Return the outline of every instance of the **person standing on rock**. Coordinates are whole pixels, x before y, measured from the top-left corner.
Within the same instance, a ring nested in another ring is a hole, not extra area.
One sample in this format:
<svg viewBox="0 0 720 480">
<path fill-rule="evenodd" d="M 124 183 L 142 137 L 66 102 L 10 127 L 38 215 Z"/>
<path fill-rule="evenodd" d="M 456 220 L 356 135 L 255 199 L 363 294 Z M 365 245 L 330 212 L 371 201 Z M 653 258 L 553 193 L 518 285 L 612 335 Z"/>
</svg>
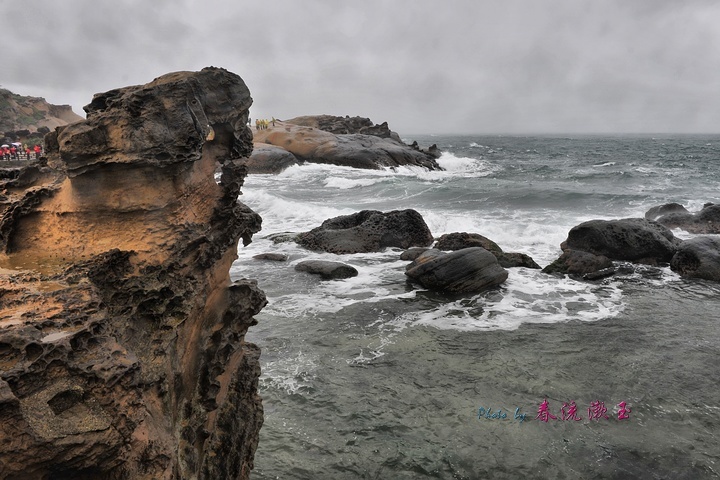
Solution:
<svg viewBox="0 0 720 480">
<path fill-rule="evenodd" d="M 275 124 L 276 120 L 273 116 L 271 122 L 273 127 L 275 127 Z"/>
</svg>

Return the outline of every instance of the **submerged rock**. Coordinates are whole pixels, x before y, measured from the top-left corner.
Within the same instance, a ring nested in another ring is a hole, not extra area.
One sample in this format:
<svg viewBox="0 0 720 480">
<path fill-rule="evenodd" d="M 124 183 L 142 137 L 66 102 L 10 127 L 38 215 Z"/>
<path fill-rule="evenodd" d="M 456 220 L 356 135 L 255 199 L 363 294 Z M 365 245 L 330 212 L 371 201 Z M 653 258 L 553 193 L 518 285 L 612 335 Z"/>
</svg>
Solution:
<svg viewBox="0 0 720 480">
<path fill-rule="evenodd" d="M 657 223 L 637 218 L 617 220 L 591 220 L 572 228 L 565 243 L 565 249 L 577 250 L 605 256 L 614 260 L 626 260 L 641 263 L 655 264 L 661 262 L 669 262 L 681 241 L 675 237 L 669 229 Z"/>
<path fill-rule="evenodd" d="M 318 227 L 308 232 L 298 234 L 296 238 L 297 243 L 311 250 L 319 250 L 339 254 L 377 252 L 389 247 L 396 247 L 405 249 L 415 246 L 429 246 L 433 241 L 432 234 L 420 214 L 416 210 L 408 209 L 388 212 L 365 210 L 349 215 L 336 217 L 325 221 Z"/>
<path fill-rule="evenodd" d="M 705 279 L 715 281 L 720 281 L 720 239 L 716 237 L 703 236 L 686 240 L 680 246 L 671 261 L 670 265 L 672 270 L 684 277 Z"/>
<path fill-rule="evenodd" d="M 316 260 L 308 260 L 300 262 L 295 266 L 295 270 L 318 275 L 327 280 L 334 279 L 344 279 L 354 277 L 358 275 L 358 271 L 352 266 L 339 262 Z"/>
<path fill-rule="evenodd" d="M 252 258 L 258 260 L 266 260 L 270 261 L 283 262 L 287 261 L 289 257 L 287 254 L 273 253 L 264 253 L 258 254 L 253 256 Z"/>
<path fill-rule="evenodd" d="M 508 272 L 499 265 L 494 255 L 482 247 L 473 247 L 446 253 L 432 249 L 424 253 L 414 260 L 407 268 L 405 273 L 410 279 L 426 288 L 451 293 L 476 293 L 501 284 L 508 278 Z"/>
<path fill-rule="evenodd" d="M 96 96 L 86 108 L 87 120 L 61 127 L 45 137 L 48 164 L 2 185 L 4 199 L 0 203 L 0 353 L 0 446 L 0 478 L 217 479 L 248 479 L 263 417 L 261 400 L 258 395 L 259 349 L 243 339 L 266 300 L 253 280 L 230 281 L 229 269 L 237 254 L 238 240 L 248 243 L 261 226 L 260 216 L 236 201 L 247 170 L 238 161 L 252 149 L 246 114 L 253 100 L 241 78 L 220 68 L 206 68 L 199 72 L 173 72 L 144 85 L 118 89 Z M 223 169 L 219 184 L 214 177 L 218 161 Z"/>
</svg>

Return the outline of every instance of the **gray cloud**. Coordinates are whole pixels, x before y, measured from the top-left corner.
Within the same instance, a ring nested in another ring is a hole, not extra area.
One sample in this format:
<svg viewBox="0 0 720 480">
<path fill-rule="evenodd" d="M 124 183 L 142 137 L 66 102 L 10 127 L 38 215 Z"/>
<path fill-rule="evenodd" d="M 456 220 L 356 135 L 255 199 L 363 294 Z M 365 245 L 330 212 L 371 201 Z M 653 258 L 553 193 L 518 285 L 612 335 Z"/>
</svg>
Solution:
<svg viewBox="0 0 720 480">
<path fill-rule="evenodd" d="M 219 0 L 172 0 L 98 2 L 94 0 L 0 0 L 0 9 L 14 22 L 5 22 L 5 38 L 12 39 L 12 48 L 6 48 L 0 83 L 18 94 L 44 96 L 53 103 L 70 103 L 79 114 L 95 93 L 126 85 L 144 83 L 167 72 L 221 66 L 242 76 L 254 96 L 253 116 L 282 118 L 319 113 L 368 116 L 377 122 L 387 121 L 400 133 L 651 132 L 717 132 L 720 127 L 720 4 L 713 1 L 678 1 L 503 0 L 482 1 L 370 0 L 349 3 L 326 0 L 275 0 L 271 2 Z"/>
</svg>

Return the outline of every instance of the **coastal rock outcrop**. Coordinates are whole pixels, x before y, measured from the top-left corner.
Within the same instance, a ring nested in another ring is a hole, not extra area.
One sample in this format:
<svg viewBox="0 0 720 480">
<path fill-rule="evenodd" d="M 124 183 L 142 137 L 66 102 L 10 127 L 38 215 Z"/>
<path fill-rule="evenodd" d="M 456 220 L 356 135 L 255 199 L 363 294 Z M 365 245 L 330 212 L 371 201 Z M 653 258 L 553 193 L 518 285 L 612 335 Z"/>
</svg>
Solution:
<svg viewBox="0 0 720 480">
<path fill-rule="evenodd" d="M 577 250 L 607 257 L 613 260 L 625 260 L 640 263 L 653 264 L 669 262 L 681 241 L 675 237 L 669 229 L 657 223 L 637 218 L 615 220 L 591 220 L 574 227 L 569 231 L 567 240 L 564 244 L 563 249 Z"/>
<path fill-rule="evenodd" d="M 245 479 L 249 476 L 263 418 L 261 399 L 257 393 L 259 349 L 243 339 L 266 300 L 262 291 L 251 280 L 230 281 L 229 270 L 241 238 L 246 245 L 261 226 L 260 216 L 236 201 L 247 170 L 238 160 L 251 154 L 251 134 L 245 123 L 252 98 L 241 78 L 220 68 L 206 68 L 199 72 L 177 72 L 160 77 L 145 85 L 123 88 L 97 95 L 86 108 L 87 120 L 56 129 L 46 137 L 47 162 L 1 182 L 0 223 L 0 381 L 0 478 L 45 479 Z M 214 177 L 218 162 L 222 172 L 218 183 Z"/>
<path fill-rule="evenodd" d="M 686 240 L 682 243 L 673 257 L 670 264 L 672 270 L 684 277 L 705 279 L 715 281 L 720 281 L 720 239 L 716 237 L 702 236 Z"/>
<path fill-rule="evenodd" d="M 491 252 L 497 259 L 500 265 L 505 268 L 518 267 L 524 267 L 536 269 L 542 268 L 528 255 L 523 253 L 509 252 L 504 252 L 498 244 L 491 240 L 477 233 L 458 232 L 442 235 L 433 247 L 440 250 L 451 251 L 474 247 L 481 247 Z"/>
<path fill-rule="evenodd" d="M 255 145 L 268 144 L 285 150 L 296 158 L 297 163 L 319 163 L 365 169 L 378 169 L 408 165 L 421 167 L 431 170 L 442 170 L 435 159 L 439 156 L 436 149 L 431 153 L 407 145 L 398 139 L 368 134 L 338 134 L 316 128 L 277 121 L 276 126 L 254 132 Z M 277 173 L 283 169 L 283 164 L 275 162 L 258 147 L 258 152 L 246 161 L 252 168 L 249 173 L 266 173 L 270 171 Z"/>
<path fill-rule="evenodd" d="M 435 249 L 431 249 L 423 253 L 408 265 L 405 274 L 410 280 L 428 289 L 457 294 L 476 293 L 501 284 L 508 278 L 508 272 L 500 266 L 495 256 L 484 248 L 478 247 L 471 247 L 447 253 Z"/>
<path fill-rule="evenodd" d="M 678 204 L 669 204 L 658 207 L 654 207 L 646 213 L 646 218 L 649 216 L 654 216 L 656 222 L 668 228 L 679 228 L 690 233 L 699 234 L 720 234 L 720 205 L 716 204 L 706 204 L 699 212 L 691 213 L 682 206 Z"/>
<path fill-rule="evenodd" d="M 399 142 L 402 141 L 396 132 L 391 131 L 387 123 L 375 124 L 368 118 L 356 116 L 354 117 L 347 116 L 319 115 L 310 115 L 284 120 L 285 123 L 314 128 L 327 132 L 335 134 L 357 134 L 370 135 L 385 138 L 391 138 Z"/>
<path fill-rule="evenodd" d="M 308 232 L 304 232 L 294 237 L 297 243 L 311 250 L 318 250 L 338 254 L 363 253 L 381 251 L 388 247 L 396 247 L 405 249 L 415 246 L 430 246 L 433 241 L 432 235 L 422 216 L 417 211 L 410 209 L 385 212 L 370 210 L 365 210 L 349 215 L 341 216 L 326 220 L 318 227 Z"/>
</svg>

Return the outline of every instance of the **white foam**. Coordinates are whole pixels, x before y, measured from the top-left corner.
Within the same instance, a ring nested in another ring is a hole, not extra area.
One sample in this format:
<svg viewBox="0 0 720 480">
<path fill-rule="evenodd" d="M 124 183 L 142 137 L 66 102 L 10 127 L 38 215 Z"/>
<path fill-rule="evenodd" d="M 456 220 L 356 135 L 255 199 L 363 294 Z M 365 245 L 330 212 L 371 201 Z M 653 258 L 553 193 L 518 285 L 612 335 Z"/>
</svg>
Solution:
<svg viewBox="0 0 720 480">
<path fill-rule="evenodd" d="M 343 190 L 361 187 L 365 187 L 373 185 L 382 181 L 382 179 L 353 179 L 337 177 L 332 177 L 325 180 L 325 186 L 328 188 L 335 188 Z"/>
<path fill-rule="evenodd" d="M 449 329 L 467 331 L 504 329 L 502 330 L 514 330 L 524 323 L 555 323 L 573 320 L 593 321 L 618 315 L 624 308 L 621 290 L 617 284 L 595 285 L 574 281 L 568 278 L 556 278 L 522 268 L 513 268 L 508 279 L 499 292 L 491 292 L 477 296 L 470 300 L 464 299 L 440 305 L 434 310 L 415 313 L 408 313 L 396 320 L 398 326 L 424 325 L 440 329 Z"/>
</svg>

